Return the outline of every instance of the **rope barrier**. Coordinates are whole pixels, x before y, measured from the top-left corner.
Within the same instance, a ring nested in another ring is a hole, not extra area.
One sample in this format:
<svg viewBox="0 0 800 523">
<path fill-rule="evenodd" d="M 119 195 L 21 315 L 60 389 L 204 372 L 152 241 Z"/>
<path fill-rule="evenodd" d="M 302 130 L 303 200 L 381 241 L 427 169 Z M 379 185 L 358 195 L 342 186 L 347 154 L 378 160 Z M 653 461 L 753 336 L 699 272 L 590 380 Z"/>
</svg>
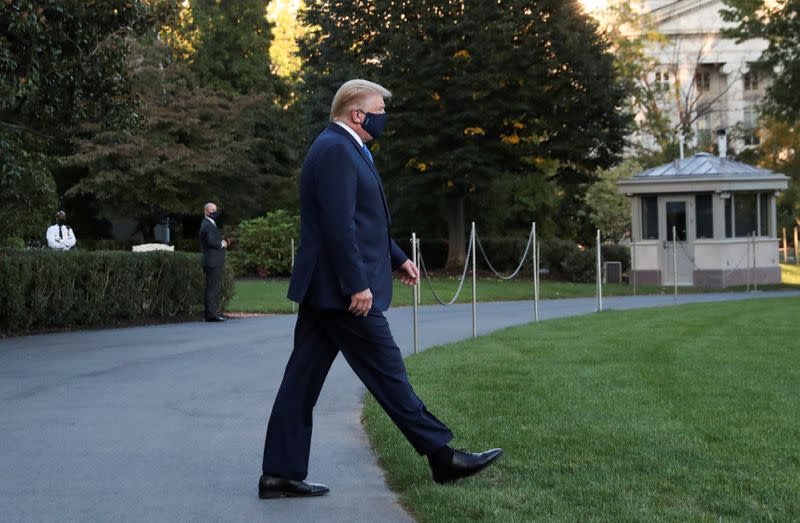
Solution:
<svg viewBox="0 0 800 523">
<path fill-rule="evenodd" d="M 523 266 L 532 242 L 532 231 L 529 235 L 525 249 L 521 259 L 515 271 L 511 274 L 507 276 L 502 275 L 494 268 L 485 252 L 484 248 L 476 232 L 476 238 L 478 247 L 482 255 L 488 266 L 495 276 L 503 280 L 509 280 L 515 277 L 519 273 Z"/>
<path fill-rule="evenodd" d="M 455 296 L 448 302 L 446 302 L 439 297 L 433 286 L 422 256 L 421 247 L 418 250 L 418 256 L 422 270 L 422 272 L 435 299 L 439 302 L 440 305 L 446 306 L 450 306 L 454 304 L 460 294 L 465 280 L 469 265 L 470 255 L 474 246 L 473 247 L 473 242 L 471 237 L 467 250 L 464 269 Z"/>
</svg>

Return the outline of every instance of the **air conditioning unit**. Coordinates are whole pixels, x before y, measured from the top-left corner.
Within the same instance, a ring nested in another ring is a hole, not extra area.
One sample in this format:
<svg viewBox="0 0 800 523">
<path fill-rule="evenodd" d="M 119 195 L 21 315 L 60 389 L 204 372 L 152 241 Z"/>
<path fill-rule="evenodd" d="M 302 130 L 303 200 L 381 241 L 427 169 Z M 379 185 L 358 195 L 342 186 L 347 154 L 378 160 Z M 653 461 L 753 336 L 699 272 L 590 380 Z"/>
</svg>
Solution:
<svg viewBox="0 0 800 523">
<path fill-rule="evenodd" d="M 622 263 L 618 261 L 610 261 L 608 262 L 604 262 L 603 267 L 603 283 L 622 283 Z"/>
</svg>

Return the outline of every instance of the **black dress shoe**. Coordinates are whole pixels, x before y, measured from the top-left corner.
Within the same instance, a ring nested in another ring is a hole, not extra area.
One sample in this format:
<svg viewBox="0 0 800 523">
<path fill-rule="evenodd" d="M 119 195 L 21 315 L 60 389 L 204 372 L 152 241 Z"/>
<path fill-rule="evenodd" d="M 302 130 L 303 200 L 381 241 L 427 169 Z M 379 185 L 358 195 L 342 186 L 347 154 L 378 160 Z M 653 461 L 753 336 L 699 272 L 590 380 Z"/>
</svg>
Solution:
<svg viewBox="0 0 800 523">
<path fill-rule="evenodd" d="M 452 459 L 443 462 L 435 463 L 431 460 L 431 467 L 433 478 L 436 482 L 442 484 L 451 483 L 463 478 L 473 475 L 483 470 L 503 454 L 503 450 L 499 448 L 495 448 L 482 453 L 470 453 L 463 449 L 453 450 Z"/>
<path fill-rule="evenodd" d="M 287 497 L 305 497 L 320 496 L 328 493 L 330 489 L 326 486 L 321 484 L 316 484 L 298 480 L 292 480 L 262 475 L 259 482 L 259 499 L 271 499 Z"/>
<path fill-rule="evenodd" d="M 224 317 L 218 316 L 208 316 L 210 317 L 206 317 L 205 321 L 208 322 L 222 322 L 226 321 Z"/>
</svg>

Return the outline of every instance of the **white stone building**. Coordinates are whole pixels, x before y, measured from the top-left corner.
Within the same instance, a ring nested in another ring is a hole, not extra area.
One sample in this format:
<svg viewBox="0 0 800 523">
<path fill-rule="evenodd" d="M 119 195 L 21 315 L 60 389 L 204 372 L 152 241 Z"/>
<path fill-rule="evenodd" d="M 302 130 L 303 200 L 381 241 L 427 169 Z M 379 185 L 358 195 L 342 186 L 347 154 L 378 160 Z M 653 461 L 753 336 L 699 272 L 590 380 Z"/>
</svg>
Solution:
<svg viewBox="0 0 800 523">
<path fill-rule="evenodd" d="M 692 134 L 688 145 L 704 150 L 715 144 L 715 131 L 720 128 L 726 129 L 731 149 L 737 151 L 759 143 L 757 103 L 762 99 L 769 84 L 769 71 L 757 66 L 758 59 L 768 44 L 762 40 L 750 40 L 739 43 L 722 36 L 721 30 L 733 24 L 723 21 L 719 11 L 725 7 L 721 0 L 644 0 L 643 7 L 658 32 L 667 38 L 666 45 L 652 45 L 647 53 L 657 60 L 658 66 L 650 74 L 649 81 L 668 86 L 662 106 L 677 125 L 680 112 L 685 112 L 692 123 Z M 647 139 L 634 137 L 647 146 Z"/>
</svg>

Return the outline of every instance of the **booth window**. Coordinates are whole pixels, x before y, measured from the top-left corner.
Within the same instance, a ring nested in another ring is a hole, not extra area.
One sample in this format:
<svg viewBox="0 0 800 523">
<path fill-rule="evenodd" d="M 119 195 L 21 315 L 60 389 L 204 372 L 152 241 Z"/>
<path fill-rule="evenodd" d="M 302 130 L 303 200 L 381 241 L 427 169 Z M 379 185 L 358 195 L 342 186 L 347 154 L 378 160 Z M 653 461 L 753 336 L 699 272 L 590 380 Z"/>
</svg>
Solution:
<svg viewBox="0 0 800 523">
<path fill-rule="evenodd" d="M 769 236 L 769 193 L 733 193 L 725 201 L 725 237 L 730 238 L 734 237 L 742 238 L 751 236 L 753 232 L 760 236 Z"/>
<path fill-rule="evenodd" d="M 713 211 L 711 194 L 698 194 L 696 197 L 696 236 L 698 239 L 703 238 L 713 238 Z"/>
<path fill-rule="evenodd" d="M 642 240 L 654 239 L 658 239 L 658 215 L 657 196 L 646 196 L 642 198 Z"/>
<path fill-rule="evenodd" d="M 757 201 L 755 193 L 737 193 L 731 196 L 734 201 L 734 228 L 736 237 L 746 237 L 757 231 Z"/>
<path fill-rule="evenodd" d="M 724 213 L 725 219 L 725 238 L 733 238 L 733 207 L 732 203 L 733 199 L 733 194 L 724 200 L 725 204 L 725 209 Z"/>
<path fill-rule="evenodd" d="M 759 212 L 760 216 L 759 227 L 759 236 L 765 237 L 769 237 L 769 197 L 768 193 L 759 193 Z"/>
</svg>

